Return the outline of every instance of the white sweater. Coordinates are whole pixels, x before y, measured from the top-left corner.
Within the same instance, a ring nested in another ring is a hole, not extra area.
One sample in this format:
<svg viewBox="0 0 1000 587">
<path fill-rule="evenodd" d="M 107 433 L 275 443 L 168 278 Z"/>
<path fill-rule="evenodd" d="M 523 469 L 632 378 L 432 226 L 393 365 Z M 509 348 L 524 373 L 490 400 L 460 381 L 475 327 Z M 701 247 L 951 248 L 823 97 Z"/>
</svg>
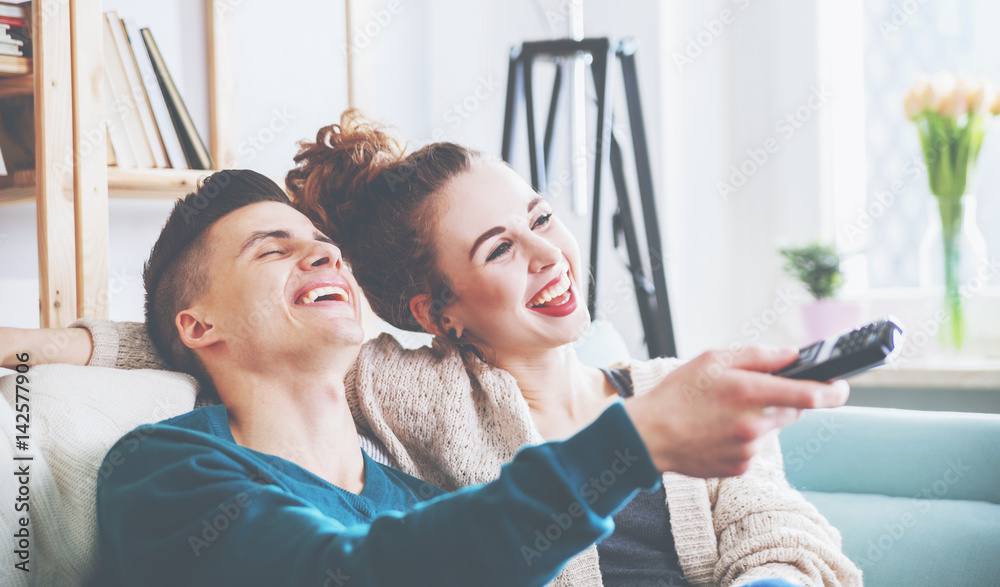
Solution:
<svg viewBox="0 0 1000 587">
<path fill-rule="evenodd" d="M 374 436 L 385 449 L 395 467 L 451 491 L 465 486 L 493 481 L 521 447 L 543 442 L 513 376 L 474 360 L 464 360 L 454 348 L 435 339 L 433 347 L 407 351 L 391 336 L 384 334 L 364 345 L 346 383 L 348 400 L 360 431 Z M 669 473 L 663 476 L 675 547 L 686 579 L 693 585 L 740 585 L 763 578 L 781 578 L 805 587 L 861 586 L 861 571 L 842 553 L 840 533 L 785 480 L 781 453 L 776 435 L 753 460 L 748 472 L 738 477 L 705 480 Z M 163 366 L 141 325 L 85 320 L 76 324 L 90 329 L 95 347 L 90 364 L 126 368 Z M 570 561 L 553 584 L 561 586 L 602 586 L 597 551 L 594 545 Z M 659 359 L 628 364 L 636 395 L 647 392 L 680 361 Z"/>
</svg>

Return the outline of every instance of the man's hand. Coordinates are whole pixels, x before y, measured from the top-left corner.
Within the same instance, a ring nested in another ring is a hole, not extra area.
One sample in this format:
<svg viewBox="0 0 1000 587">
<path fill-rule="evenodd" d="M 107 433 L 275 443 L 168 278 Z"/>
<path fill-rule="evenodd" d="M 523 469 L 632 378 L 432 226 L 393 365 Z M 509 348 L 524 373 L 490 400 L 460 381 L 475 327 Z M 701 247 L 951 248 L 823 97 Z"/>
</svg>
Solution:
<svg viewBox="0 0 1000 587">
<path fill-rule="evenodd" d="M 0 327 L 0 367 L 12 368 L 21 362 L 15 356 L 26 352 L 29 356 L 28 364 L 32 365 L 58 363 L 85 365 L 89 362 L 93 346 L 89 331 L 82 328 L 19 329 L 21 328 Z"/>
<path fill-rule="evenodd" d="M 740 475 L 748 469 L 750 460 L 757 451 L 768 433 L 797 421 L 803 409 L 836 407 L 845 404 L 850 389 L 844 380 L 829 384 L 783 378 L 767 374 L 789 364 L 797 358 L 797 350 L 790 348 L 749 347 L 739 352 L 709 351 L 673 371 L 648 393 L 625 400 L 625 407 L 659 469 L 702 478 Z"/>
</svg>

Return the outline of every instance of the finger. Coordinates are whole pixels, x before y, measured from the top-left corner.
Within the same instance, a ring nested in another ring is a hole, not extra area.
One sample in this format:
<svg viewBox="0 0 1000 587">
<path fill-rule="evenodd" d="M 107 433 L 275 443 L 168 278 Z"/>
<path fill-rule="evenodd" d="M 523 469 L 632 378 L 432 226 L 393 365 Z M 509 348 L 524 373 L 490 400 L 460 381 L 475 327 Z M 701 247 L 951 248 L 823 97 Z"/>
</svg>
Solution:
<svg viewBox="0 0 1000 587">
<path fill-rule="evenodd" d="M 795 423 L 801 418 L 802 410 L 796 408 L 770 406 L 763 408 L 762 412 L 768 422 L 765 429 L 771 430 L 784 427 Z"/>
<path fill-rule="evenodd" d="M 798 358 L 798 349 L 794 347 L 780 347 L 764 345 L 756 345 L 744 349 L 733 361 L 732 367 L 747 370 L 763 372 L 775 371 L 788 365 Z"/>
<path fill-rule="evenodd" d="M 844 404 L 849 396 L 850 388 L 846 381 L 839 380 L 831 384 L 801 380 L 797 380 L 748 371 L 736 371 L 733 384 L 744 386 L 743 393 L 747 404 L 760 407 L 772 406 L 802 409 L 827 408 L 838 407 Z"/>
</svg>

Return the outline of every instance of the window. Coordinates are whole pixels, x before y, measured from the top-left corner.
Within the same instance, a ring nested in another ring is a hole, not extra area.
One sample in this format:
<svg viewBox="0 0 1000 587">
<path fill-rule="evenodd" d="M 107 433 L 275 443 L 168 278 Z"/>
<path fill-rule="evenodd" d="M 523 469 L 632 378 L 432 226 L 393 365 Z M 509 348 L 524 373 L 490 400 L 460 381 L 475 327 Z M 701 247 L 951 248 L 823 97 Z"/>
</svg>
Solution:
<svg viewBox="0 0 1000 587">
<path fill-rule="evenodd" d="M 856 219 L 856 227 L 867 233 L 868 284 L 873 288 L 915 287 L 919 285 L 919 246 L 929 222 L 938 220 L 934 215 L 916 128 L 903 114 L 902 98 L 920 72 L 961 71 L 972 76 L 984 76 L 1000 89 L 1000 38 L 994 24 L 1000 21 L 1000 4 L 986 0 L 966 0 L 951 2 L 933 2 L 925 0 L 865 0 L 862 4 L 863 49 L 864 145 L 867 170 L 865 180 L 868 218 Z M 975 187 L 978 203 L 978 224 L 992 256 L 1000 255 L 1000 120 L 994 119 L 980 154 Z M 839 240 L 852 240 L 849 235 L 841 234 Z"/>
</svg>

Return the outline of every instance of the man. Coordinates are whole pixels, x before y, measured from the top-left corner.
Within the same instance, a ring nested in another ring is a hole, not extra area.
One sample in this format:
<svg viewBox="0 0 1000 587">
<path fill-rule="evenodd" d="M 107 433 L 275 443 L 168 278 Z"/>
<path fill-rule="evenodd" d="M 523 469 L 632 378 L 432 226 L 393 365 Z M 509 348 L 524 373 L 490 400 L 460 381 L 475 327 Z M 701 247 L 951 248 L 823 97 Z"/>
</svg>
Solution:
<svg viewBox="0 0 1000 587">
<path fill-rule="evenodd" d="M 225 171 L 211 176 L 200 190 L 177 204 L 154 247 L 145 271 L 147 328 L 165 358 L 211 383 L 222 403 L 131 432 L 108 453 L 126 454 L 124 461 L 106 461 L 98 488 L 98 520 L 106 585 L 542 585 L 555 576 L 565 561 L 612 529 L 611 515 L 640 489 L 655 486 L 664 470 L 711 476 L 744 470 L 761 435 L 793 419 L 800 408 L 836 406 L 847 400 L 842 390 L 823 384 L 791 381 L 762 386 L 762 374 L 724 369 L 694 397 L 683 390 L 699 373 L 682 367 L 653 392 L 612 406 L 593 424 L 569 440 L 526 449 L 505 467 L 498 481 L 445 496 L 435 487 L 370 460 L 362 451 L 344 393 L 344 379 L 362 343 L 358 289 L 336 246 L 295 210 L 275 183 L 252 171 Z M 789 363 L 795 354 L 753 349 L 735 367 L 767 371 Z"/>
</svg>

